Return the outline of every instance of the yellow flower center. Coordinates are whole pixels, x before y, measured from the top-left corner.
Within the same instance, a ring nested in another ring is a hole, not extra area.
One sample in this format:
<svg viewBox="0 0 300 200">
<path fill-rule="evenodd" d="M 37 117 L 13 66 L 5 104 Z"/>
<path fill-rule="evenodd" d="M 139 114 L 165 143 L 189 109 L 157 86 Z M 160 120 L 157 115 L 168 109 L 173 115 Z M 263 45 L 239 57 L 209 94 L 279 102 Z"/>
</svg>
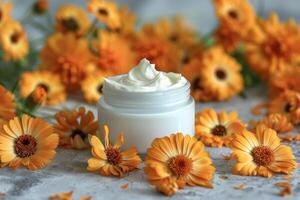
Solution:
<svg viewBox="0 0 300 200">
<path fill-rule="evenodd" d="M 238 12 L 234 9 L 230 9 L 228 12 L 228 16 L 233 19 L 235 19 L 235 20 L 239 18 Z"/>
<path fill-rule="evenodd" d="M 177 155 L 177 156 L 170 158 L 168 162 L 168 167 L 174 175 L 179 176 L 185 176 L 190 173 L 190 172 L 192 168 L 192 160 L 183 155 Z"/>
<path fill-rule="evenodd" d="M 98 10 L 98 14 L 104 16 L 108 16 L 109 13 L 108 12 L 105 8 L 99 8 Z"/>
<path fill-rule="evenodd" d="M 259 166 L 268 166 L 275 160 L 274 155 L 270 147 L 266 146 L 260 146 L 253 148 L 253 150 L 251 152 L 252 158 L 253 156 L 253 161 Z"/>
<path fill-rule="evenodd" d="M 120 164 L 121 160 L 121 153 L 119 149 L 111 147 L 108 147 L 105 151 L 107 159 L 107 162 L 112 165 L 116 165 Z"/>
<path fill-rule="evenodd" d="M 33 136 L 29 135 L 22 135 L 16 139 L 14 149 L 15 147 L 15 153 L 16 153 L 18 157 L 23 158 L 29 157 L 33 155 L 34 155 L 37 150 L 37 142 L 35 138 Z"/>
<path fill-rule="evenodd" d="M 61 22 L 62 26 L 68 31 L 76 32 L 79 28 L 78 22 L 73 17 L 69 17 L 69 18 L 62 19 Z"/>
<path fill-rule="evenodd" d="M 11 42 L 15 44 L 18 43 L 19 40 L 21 36 L 22 35 L 18 32 L 13 32 L 15 33 L 11 34 L 10 39 Z"/>
<path fill-rule="evenodd" d="M 87 136 L 87 134 L 83 131 L 80 129 L 76 129 L 72 131 L 71 137 L 73 138 L 77 135 L 79 135 L 82 139 L 83 141 Z"/>
<path fill-rule="evenodd" d="M 41 104 L 46 98 L 48 89 L 47 85 L 45 88 L 42 84 L 41 86 L 37 86 L 35 90 L 32 92 L 31 96 L 34 103 L 39 104 Z"/>
<path fill-rule="evenodd" d="M 224 136 L 228 133 L 227 132 L 226 128 L 222 125 L 218 125 L 214 127 L 211 131 L 212 134 L 218 136 Z"/>
<path fill-rule="evenodd" d="M 227 76 L 227 74 L 225 70 L 221 69 L 217 69 L 215 72 L 216 77 L 220 80 L 225 80 Z"/>
</svg>

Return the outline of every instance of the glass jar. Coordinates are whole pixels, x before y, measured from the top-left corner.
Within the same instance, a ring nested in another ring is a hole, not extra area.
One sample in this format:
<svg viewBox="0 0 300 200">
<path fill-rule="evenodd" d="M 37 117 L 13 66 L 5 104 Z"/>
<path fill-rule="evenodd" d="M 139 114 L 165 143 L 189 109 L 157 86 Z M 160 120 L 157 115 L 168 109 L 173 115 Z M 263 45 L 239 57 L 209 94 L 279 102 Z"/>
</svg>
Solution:
<svg viewBox="0 0 300 200">
<path fill-rule="evenodd" d="M 194 134 L 195 110 L 195 105 L 194 100 L 190 95 L 190 83 L 188 82 L 181 87 L 164 91 L 150 92 L 133 92 L 117 89 L 104 85 L 103 90 L 103 95 L 100 100 L 98 106 L 98 116 L 101 129 L 102 130 L 103 125 L 108 125 L 110 129 L 110 133 L 111 139 L 115 140 L 119 132 L 124 132 L 125 138 L 125 142 L 124 147 L 127 148 L 135 145 L 140 153 L 145 153 L 153 140 L 158 137 L 163 137 L 173 133 L 181 132 L 185 134 Z"/>
</svg>

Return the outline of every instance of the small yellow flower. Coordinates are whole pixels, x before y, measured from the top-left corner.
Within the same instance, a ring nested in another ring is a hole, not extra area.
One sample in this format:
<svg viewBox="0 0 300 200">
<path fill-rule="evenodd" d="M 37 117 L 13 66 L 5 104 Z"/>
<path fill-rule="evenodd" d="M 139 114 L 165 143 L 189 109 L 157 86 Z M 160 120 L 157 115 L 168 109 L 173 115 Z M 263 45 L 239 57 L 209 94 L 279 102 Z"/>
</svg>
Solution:
<svg viewBox="0 0 300 200">
<path fill-rule="evenodd" d="M 81 87 L 86 101 L 93 104 L 97 103 L 102 95 L 102 92 L 104 80 L 105 77 L 109 76 L 109 74 L 104 72 L 99 71 L 94 73 L 89 74 L 83 82 L 82 81 Z"/>
<path fill-rule="evenodd" d="M 212 165 L 212 161 L 207 152 L 205 151 L 203 143 L 195 138 L 188 135 L 183 136 L 182 132 L 161 138 L 158 138 L 153 141 L 150 148 L 148 148 L 145 163 L 145 172 L 150 183 L 157 186 L 162 186 L 169 183 L 170 178 L 175 180 L 179 188 L 181 188 L 186 185 L 193 186 L 202 186 L 212 188 L 212 184 L 210 182 L 213 177 L 215 169 Z M 163 190 L 175 189 L 177 188 L 167 188 L 170 187 L 166 185 Z"/>
<path fill-rule="evenodd" d="M 88 17 L 86 13 L 82 8 L 72 4 L 68 4 L 61 6 L 57 11 L 55 16 L 56 20 L 56 29 L 61 32 L 65 33 L 69 32 L 74 33 L 79 36 L 81 36 L 85 34 L 89 28 L 90 27 L 90 23 Z"/>
<path fill-rule="evenodd" d="M 31 170 L 35 170 L 40 169 L 46 166 L 56 154 L 55 150 L 58 144 L 59 136 L 53 132 L 53 128 L 46 122 L 42 119 L 38 118 L 32 118 L 24 114 L 21 118 L 16 117 L 5 124 L 0 128 L 0 163 L 1 167 L 7 166 L 15 169 L 21 166 L 26 167 Z"/>
<path fill-rule="evenodd" d="M 119 29 L 121 25 L 121 21 L 117 6 L 115 3 L 105 0 L 89 0 L 88 3 L 88 10 L 95 15 L 98 20 L 102 22 L 108 26 L 108 28 L 113 29 L 111 30 Z"/>
<path fill-rule="evenodd" d="M 28 54 L 29 50 L 29 44 L 27 39 L 27 35 L 22 26 L 18 21 L 11 20 L 4 22 L 0 27 L 1 34 L 0 35 L 0 40 L 1 46 L 4 52 L 4 59 L 7 60 L 19 60 L 23 58 Z"/>
<path fill-rule="evenodd" d="M 129 148 L 129 149 L 122 152 L 120 149 L 124 142 L 124 137 L 123 133 L 119 134 L 116 142 L 114 145 L 110 143 L 109 138 L 109 130 L 107 126 L 104 126 L 104 146 L 97 136 L 91 136 L 90 143 L 92 147 L 91 152 L 93 157 L 88 160 L 88 164 L 87 171 L 95 171 L 99 172 L 102 176 L 113 176 L 122 177 L 124 174 L 136 169 L 141 162 L 141 160 L 137 153 L 137 149 L 134 147 Z"/>
<path fill-rule="evenodd" d="M 65 89 L 60 80 L 58 75 L 48 71 L 34 71 L 32 72 L 26 72 L 21 75 L 20 86 L 20 95 L 22 98 L 26 98 L 30 95 L 32 94 L 34 98 L 38 101 L 42 100 L 40 99 L 42 93 L 45 98 L 43 102 L 43 104 L 48 105 L 55 105 L 64 102 L 66 98 Z"/>
<path fill-rule="evenodd" d="M 297 166 L 293 152 L 291 148 L 285 145 L 280 144 L 280 140 L 275 131 L 264 126 L 258 126 L 255 134 L 244 129 L 240 134 L 236 134 L 235 138 L 232 141 L 230 147 L 233 152 L 231 157 L 237 161 L 232 171 L 236 174 L 248 176 L 259 176 L 270 177 L 276 173 L 283 173 L 290 174 Z"/>
<path fill-rule="evenodd" d="M 0 97 L 1 101 L 0 108 L 0 124 L 5 121 L 7 121 L 11 119 L 15 116 L 15 99 L 13 94 L 5 89 L 1 84 L 0 87 Z"/>
<path fill-rule="evenodd" d="M 55 118 L 58 123 L 54 125 L 55 131 L 60 135 L 60 146 L 67 148 L 81 149 L 85 149 L 89 147 L 88 135 L 96 135 L 98 127 L 98 122 L 94 118 L 94 114 L 90 111 L 86 112 L 85 107 L 81 107 L 77 110 L 65 111 L 61 111 L 55 114 Z"/>
<path fill-rule="evenodd" d="M 225 113 L 227 112 L 222 111 L 218 113 L 214 109 L 209 108 L 202 111 L 196 114 L 195 136 L 202 141 L 205 145 L 215 147 L 219 147 L 226 146 L 230 143 L 233 138 L 234 134 L 239 132 L 245 128 L 245 125 L 239 120 L 237 112 Z"/>
</svg>

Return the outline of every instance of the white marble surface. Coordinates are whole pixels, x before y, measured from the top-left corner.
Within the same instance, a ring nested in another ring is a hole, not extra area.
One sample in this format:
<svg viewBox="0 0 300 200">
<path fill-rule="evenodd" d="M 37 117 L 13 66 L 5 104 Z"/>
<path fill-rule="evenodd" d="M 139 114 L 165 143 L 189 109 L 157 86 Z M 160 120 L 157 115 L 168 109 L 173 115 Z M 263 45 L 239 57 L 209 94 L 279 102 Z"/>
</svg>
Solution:
<svg viewBox="0 0 300 200">
<path fill-rule="evenodd" d="M 14 171 L 6 168 L 0 170 L 0 192 L 5 192 L 6 196 L 2 199 L 13 200 L 46 200 L 50 194 L 63 192 L 74 191 L 74 199 L 79 199 L 82 195 L 92 196 L 93 200 L 98 199 L 103 199 L 107 200 L 112 199 L 130 200 L 135 199 L 168 199 L 154 190 L 148 183 L 146 179 L 141 166 L 139 170 L 132 172 L 121 179 L 116 178 L 104 177 L 86 171 L 86 162 L 90 155 L 89 151 L 83 151 L 63 150 L 59 149 L 55 160 L 46 168 L 39 171 L 33 172 L 23 169 Z M 222 155 L 228 155 L 230 151 L 226 148 L 217 149 L 207 148 L 213 159 L 213 163 L 216 167 L 216 173 L 213 181 L 214 189 L 209 189 L 198 187 L 187 187 L 183 190 L 181 190 L 169 199 L 191 200 L 194 199 L 208 199 L 213 200 L 226 199 L 237 200 L 235 199 L 251 200 L 258 198 L 261 200 L 274 200 L 283 198 L 278 196 L 279 188 L 273 185 L 275 183 L 281 181 L 284 175 L 277 175 L 270 179 L 259 177 L 248 177 L 232 175 L 231 173 L 232 163 L 224 160 Z M 235 110 L 239 112 L 242 119 L 246 122 L 253 117 L 249 111 L 251 107 L 264 99 L 261 95 L 263 94 L 263 90 L 254 90 L 247 93 L 247 99 L 235 98 L 230 101 L 223 103 L 219 103 L 197 104 L 197 110 L 201 109 L 205 107 L 212 106 L 218 110 L 223 109 L 229 111 Z M 300 171 L 296 168 L 292 181 L 294 195 L 284 199 L 300 199 Z M 290 144 L 293 148 L 298 162 L 300 161 L 300 143 L 295 142 Z M 63 107 L 74 107 L 82 104 L 75 101 L 70 101 Z M 242 190 L 235 190 L 234 186 L 242 183 L 246 184 L 246 189 Z M 129 183 L 128 189 L 121 189 L 121 185 Z M 222 175 L 228 176 L 228 180 L 222 180 L 219 176 Z M 52 108 L 47 110 L 47 114 L 51 113 L 56 109 Z M 40 113 L 46 114 L 44 109 Z M 95 113 L 95 108 L 90 107 Z"/>
</svg>

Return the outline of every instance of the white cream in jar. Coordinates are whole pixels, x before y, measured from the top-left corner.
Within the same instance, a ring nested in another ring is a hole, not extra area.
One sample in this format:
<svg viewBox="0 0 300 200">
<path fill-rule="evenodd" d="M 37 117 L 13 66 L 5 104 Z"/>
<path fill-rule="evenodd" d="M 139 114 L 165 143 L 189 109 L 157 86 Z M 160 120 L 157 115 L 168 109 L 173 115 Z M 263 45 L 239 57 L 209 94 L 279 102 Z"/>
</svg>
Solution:
<svg viewBox="0 0 300 200">
<path fill-rule="evenodd" d="M 106 124 L 110 127 L 111 136 L 114 140 L 119 132 L 125 132 L 125 147 L 136 146 L 140 153 L 145 153 L 147 149 L 150 145 L 153 139 L 171 134 L 172 133 L 181 132 L 187 134 L 194 134 L 194 124 L 195 106 L 193 98 L 190 95 L 190 84 L 182 75 L 175 73 L 169 73 L 157 71 L 154 64 L 152 64 L 145 58 L 127 74 L 110 77 L 104 80 L 103 95 L 100 100 L 98 106 L 99 122 L 101 127 Z"/>
</svg>

